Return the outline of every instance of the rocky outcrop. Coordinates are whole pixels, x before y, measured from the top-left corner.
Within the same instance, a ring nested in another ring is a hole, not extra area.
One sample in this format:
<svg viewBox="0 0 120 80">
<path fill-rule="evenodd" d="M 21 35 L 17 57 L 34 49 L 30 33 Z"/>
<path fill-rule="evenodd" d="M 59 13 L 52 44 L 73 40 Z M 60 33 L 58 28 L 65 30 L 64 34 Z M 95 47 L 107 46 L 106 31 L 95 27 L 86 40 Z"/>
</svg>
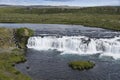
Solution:
<svg viewBox="0 0 120 80">
<path fill-rule="evenodd" d="M 13 29 L 4 28 L 0 28 L 0 48 L 11 48 L 16 47 L 16 45 L 14 41 L 14 38 Z"/>
<path fill-rule="evenodd" d="M 16 29 L 15 32 L 15 38 L 16 40 L 15 41 L 18 48 L 22 48 L 22 49 L 26 48 L 27 41 L 29 37 L 33 36 L 34 33 L 33 30 L 26 28 L 18 28 L 20 29 Z"/>
<path fill-rule="evenodd" d="M 27 43 L 28 38 L 33 35 L 33 31 L 31 29 L 25 28 L 14 29 L 6 28 L 0 28 L 0 47 L 1 49 L 5 49 L 8 48 L 6 49 L 15 48 L 17 47 L 18 48 L 25 48 Z"/>
</svg>

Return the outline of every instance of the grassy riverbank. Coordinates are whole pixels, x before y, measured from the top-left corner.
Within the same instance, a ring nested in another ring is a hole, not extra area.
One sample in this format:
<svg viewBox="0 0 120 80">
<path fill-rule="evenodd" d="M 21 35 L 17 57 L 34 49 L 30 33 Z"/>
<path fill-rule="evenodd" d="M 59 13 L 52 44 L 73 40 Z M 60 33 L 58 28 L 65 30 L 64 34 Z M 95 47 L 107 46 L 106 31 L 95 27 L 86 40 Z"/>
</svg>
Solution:
<svg viewBox="0 0 120 80">
<path fill-rule="evenodd" d="M 9 8 L 5 7 L 6 8 L 0 8 L 0 22 L 3 23 L 44 23 L 61 24 L 78 24 L 87 26 L 100 27 L 110 29 L 116 30 L 120 30 L 120 7 L 95 7 L 83 8 L 69 9 L 71 8 L 64 9 L 66 8 L 28 8 L 30 7 L 26 8 L 22 8 L 18 7 L 17 8 L 13 7 Z"/>
<path fill-rule="evenodd" d="M 29 29 L 25 28 L 13 29 L 4 28 L 0 28 L 0 80 L 31 80 L 28 76 L 23 74 L 15 69 L 15 64 L 19 64 L 18 63 L 26 61 L 25 56 L 25 50 L 23 50 L 27 47 L 25 47 L 27 39 L 32 35 L 33 35 L 33 31 Z M 17 38 L 17 36 L 19 37 L 21 38 Z"/>
<path fill-rule="evenodd" d="M 24 51 L 19 49 L 14 49 L 9 52 L 4 52 L 0 53 L 0 80 L 32 80 L 27 76 L 18 71 L 14 68 L 15 64 L 22 62 L 24 62 L 26 60 L 24 55 Z"/>
</svg>

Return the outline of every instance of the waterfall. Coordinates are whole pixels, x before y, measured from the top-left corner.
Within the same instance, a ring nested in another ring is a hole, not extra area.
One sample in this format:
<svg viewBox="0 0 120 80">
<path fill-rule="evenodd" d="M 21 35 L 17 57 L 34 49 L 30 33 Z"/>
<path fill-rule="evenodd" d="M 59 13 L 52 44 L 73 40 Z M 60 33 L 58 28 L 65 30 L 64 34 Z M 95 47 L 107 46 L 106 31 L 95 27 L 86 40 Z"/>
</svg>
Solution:
<svg viewBox="0 0 120 80">
<path fill-rule="evenodd" d="M 51 49 L 52 50 L 56 49 L 56 50 L 64 52 L 62 53 L 73 54 L 85 54 L 83 55 L 91 54 L 89 55 L 94 54 L 101 53 L 101 56 L 111 56 L 115 59 L 116 59 L 120 58 L 120 37 L 111 38 L 107 39 L 106 37 L 106 39 L 102 39 L 101 37 L 101 39 L 91 38 L 83 36 L 67 36 L 59 37 L 51 36 L 41 37 L 37 36 L 39 37 L 35 36 L 37 37 L 30 37 L 28 41 L 27 47 L 30 48 L 32 48 L 38 50 L 47 50 Z"/>
</svg>

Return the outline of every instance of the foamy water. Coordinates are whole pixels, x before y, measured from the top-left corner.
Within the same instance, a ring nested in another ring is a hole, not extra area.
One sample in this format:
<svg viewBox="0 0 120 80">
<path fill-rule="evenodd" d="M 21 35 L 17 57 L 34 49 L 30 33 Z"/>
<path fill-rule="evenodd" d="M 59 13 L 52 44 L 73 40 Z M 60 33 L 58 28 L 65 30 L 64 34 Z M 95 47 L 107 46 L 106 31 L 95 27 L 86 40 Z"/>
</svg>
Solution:
<svg viewBox="0 0 120 80">
<path fill-rule="evenodd" d="M 73 54 L 86 55 L 90 55 L 100 53 L 102 54 L 99 56 L 111 56 L 115 59 L 119 59 L 120 57 L 120 37 L 108 38 L 110 39 L 104 38 L 105 39 L 101 38 L 99 39 L 86 37 L 84 36 L 67 36 L 59 37 L 51 36 L 48 36 L 44 37 L 30 37 L 28 41 L 27 47 L 30 48 L 32 48 L 38 50 L 49 50 L 49 49 L 53 50 L 55 49 L 59 51 L 62 51 L 61 55 L 62 54 Z"/>
</svg>

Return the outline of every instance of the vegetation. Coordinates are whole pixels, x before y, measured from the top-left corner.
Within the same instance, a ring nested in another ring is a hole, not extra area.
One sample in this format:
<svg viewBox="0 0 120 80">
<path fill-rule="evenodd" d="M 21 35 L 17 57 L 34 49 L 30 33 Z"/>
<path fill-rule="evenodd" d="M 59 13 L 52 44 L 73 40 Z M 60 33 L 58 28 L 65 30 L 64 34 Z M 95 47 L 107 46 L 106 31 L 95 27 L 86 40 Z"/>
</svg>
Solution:
<svg viewBox="0 0 120 80">
<path fill-rule="evenodd" d="M 13 36 L 14 38 L 13 33 L 13 29 L 1 28 L 0 29 L 0 48 L 6 48 L 15 47 L 14 41 Z"/>
<path fill-rule="evenodd" d="M 34 34 L 33 30 L 26 28 L 20 28 L 16 30 L 16 36 L 17 40 L 19 49 L 20 48 L 25 48 L 27 43 L 28 38 Z"/>
<path fill-rule="evenodd" d="M 16 63 L 23 62 L 26 60 L 24 54 L 25 53 L 21 50 L 19 49 L 15 49 L 10 53 L 7 52 L 6 54 L 6 52 L 2 53 L 0 53 L 0 80 L 31 80 L 31 79 L 20 72 L 15 69 L 14 66 Z"/>
<path fill-rule="evenodd" d="M 111 7 L 109 6 L 107 7 L 96 7 L 80 8 L 73 9 L 67 8 L 69 9 L 65 8 L 33 8 L 29 7 L 25 8 L 16 7 L 18 8 L 13 7 L 7 8 L 8 7 L 4 7 L 0 8 L 0 22 L 3 23 L 44 23 L 61 24 L 78 24 L 87 26 L 100 27 L 110 29 L 116 30 L 120 30 L 120 8 L 119 6 L 115 6 Z"/>
<path fill-rule="evenodd" d="M 33 31 L 27 28 L 12 29 L 4 28 L 0 28 L 0 80 L 32 80 L 29 77 L 25 75 L 18 71 L 14 68 L 15 64 L 26 61 L 25 57 L 25 42 L 27 41 L 28 37 L 32 36 L 33 32 Z M 22 48 L 24 49 L 17 48 L 18 45 L 16 44 L 22 45 Z M 21 42 L 18 41 L 23 41 L 23 43 Z M 23 44 L 24 42 L 24 45 L 21 44 Z M 19 37 L 21 38 L 18 38 Z"/>
<path fill-rule="evenodd" d="M 87 70 L 92 68 L 96 65 L 92 62 L 88 61 L 72 61 L 74 62 L 70 62 L 69 65 L 72 69 L 77 70 Z"/>
</svg>

